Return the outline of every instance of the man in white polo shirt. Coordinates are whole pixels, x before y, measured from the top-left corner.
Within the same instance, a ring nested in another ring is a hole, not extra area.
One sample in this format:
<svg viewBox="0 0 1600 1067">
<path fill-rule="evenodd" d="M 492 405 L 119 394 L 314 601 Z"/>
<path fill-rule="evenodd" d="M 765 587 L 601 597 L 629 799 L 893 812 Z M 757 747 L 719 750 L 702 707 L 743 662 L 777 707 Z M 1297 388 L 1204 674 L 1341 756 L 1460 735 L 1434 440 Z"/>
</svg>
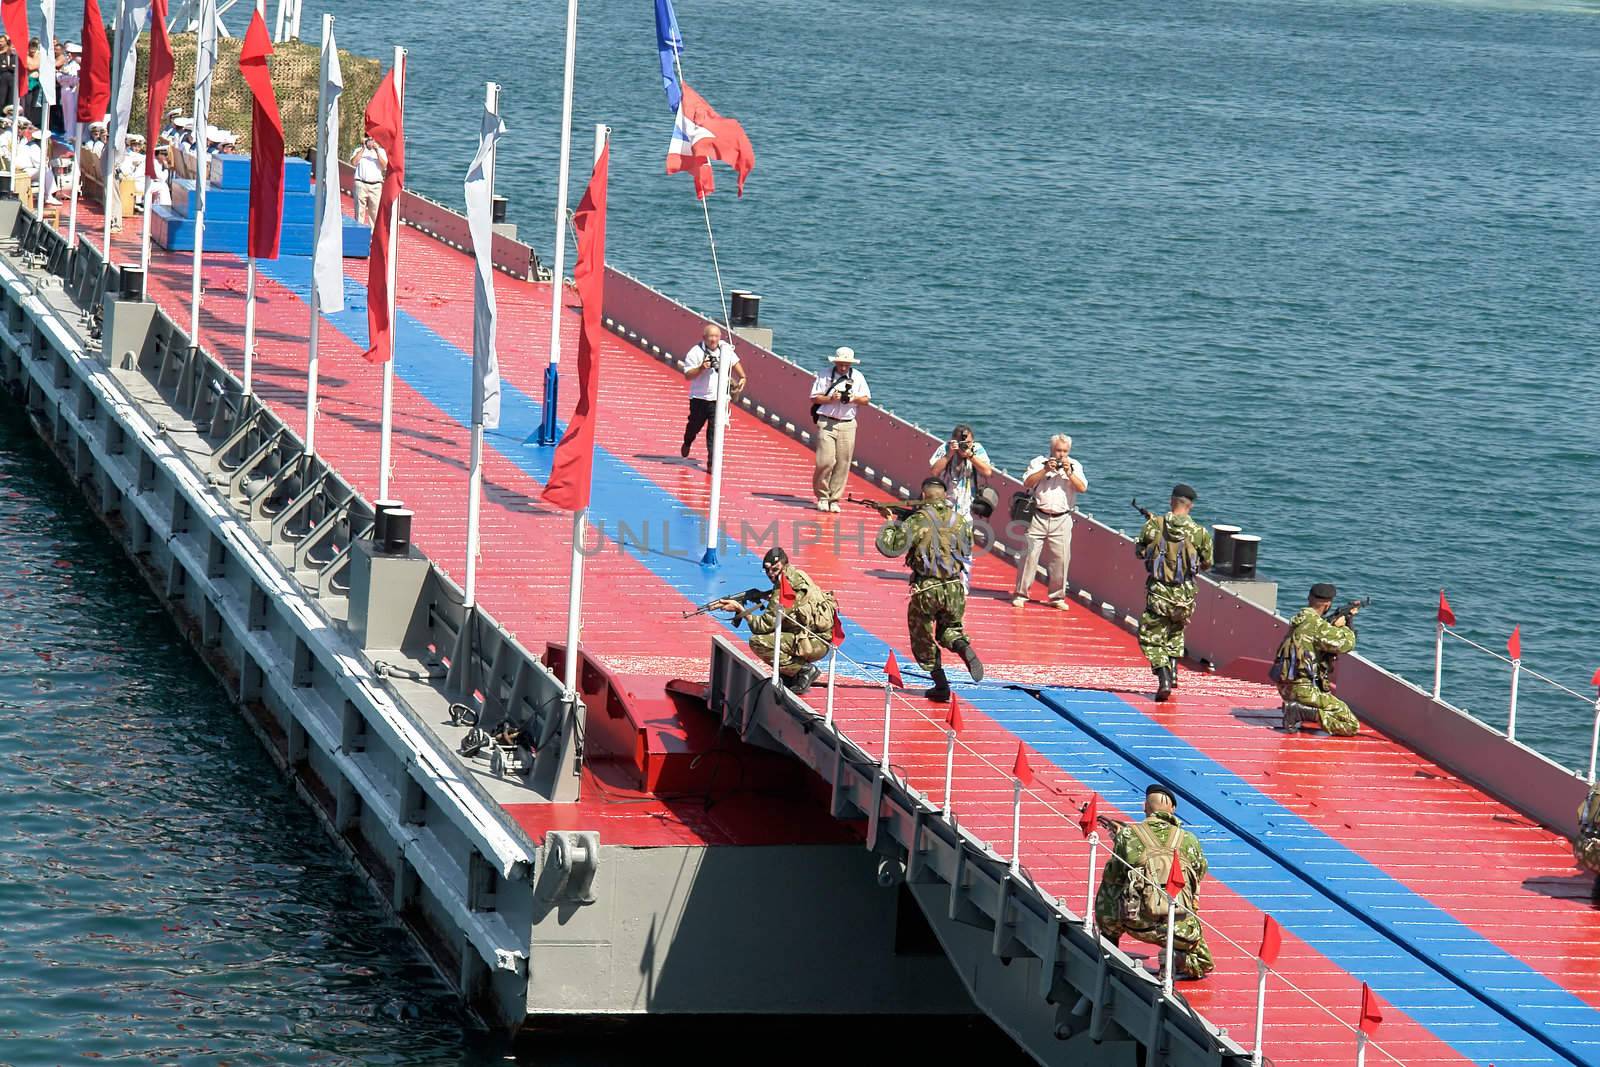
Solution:
<svg viewBox="0 0 1600 1067">
<path fill-rule="evenodd" d="M 814 490 L 819 511 L 839 512 L 854 453 L 858 407 L 870 403 L 870 392 L 866 380 L 856 367 L 859 361 L 850 347 L 838 347 L 834 353 L 830 371 L 815 378 L 811 398 L 816 411 L 816 463 L 814 475 Z"/>
<path fill-rule="evenodd" d="M 689 382 L 689 410 L 680 455 L 687 458 L 696 437 L 705 429 L 707 450 L 707 464 L 709 469 L 716 446 L 716 390 L 720 366 L 727 366 L 732 395 L 736 398 L 745 388 L 746 373 L 733 346 L 723 340 L 721 327 L 709 322 L 703 329 L 701 343 L 691 348 L 685 357 L 685 372 Z"/>
<path fill-rule="evenodd" d="M 1078 494 L 1088 489 L 1083 466 L 1071 457 L 1072 438 L 1065 434 L 1056 434 L 1050 439 L 1051 455 L 1035 457 L 1024 472 L 1023 485 L 1031 494 L 1035 510 L 1027 532 L 1027 551 L 1019 570 L 1012 604 L 1018 607 L 1025 606 L 1042 557 L 1047 553 L 1047 593 L 1051 606 L 1067 610 L 1067 576 L 1071 552 L 1072 518 Z"/>
<path fill-rule="evenodd" d="M 354 195 L 358 224 L 373 225 L 387 167 L 386 154 L 373 137 L 367 135 L 352 156 Z"/>
</svg>

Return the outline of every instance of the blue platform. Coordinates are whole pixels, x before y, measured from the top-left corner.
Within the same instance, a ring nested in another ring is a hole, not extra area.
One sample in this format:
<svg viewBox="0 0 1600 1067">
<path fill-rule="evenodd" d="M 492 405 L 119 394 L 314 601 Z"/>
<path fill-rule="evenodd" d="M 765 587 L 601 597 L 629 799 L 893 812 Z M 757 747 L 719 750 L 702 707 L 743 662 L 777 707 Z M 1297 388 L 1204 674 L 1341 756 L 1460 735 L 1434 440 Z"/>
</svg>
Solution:
<svg viewBox="0 0 1600 1067">
<path fill-rule="evenodd" d="M 250 159 L 249 155 L 225 154 L 216 154 L 208 157 L 208 175 L 212 185 L 220 189 L 241 190 L 249 189 Z M 310 190 L 313 180 L 310 161 L 297 157 L 288 157 L 285 161 L 285 190 Z"/>
<path fill-rule="evenodd" d="M 213 183 L 206 197 L 205 241 L 207 250 L 244 255 L 247 251 L 250 161 L 248 156 L 229 155 L 213 157 L 208 171 Z M 280 256 L 310 256 L 312 247 L 315 202 L 309 161 L 297 158 L 286 159 L 282 227 L 280 237 Z M 152 220 L 152 240 L 162 248 L 175 251 L 193 251 L 195 182 L 189 179 L 174 179 L 171 183 L 172 206 L 156 208 Z M 344 255 L 351 258 L 366 258 L 370 253 L 371 228 L 346 219 L 343 223 Z"/>
</svg>

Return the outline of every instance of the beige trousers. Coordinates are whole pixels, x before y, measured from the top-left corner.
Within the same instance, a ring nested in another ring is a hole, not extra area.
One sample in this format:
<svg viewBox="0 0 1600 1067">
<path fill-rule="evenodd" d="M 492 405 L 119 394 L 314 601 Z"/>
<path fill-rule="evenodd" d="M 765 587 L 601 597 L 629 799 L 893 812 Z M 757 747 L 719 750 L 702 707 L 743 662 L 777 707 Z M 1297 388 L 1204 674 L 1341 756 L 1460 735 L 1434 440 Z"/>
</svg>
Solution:
<svg viewBox="0 0 1600 1067">
<path fill-rule="evenodd" d="M 855 446 L 856 420 L 839 420 L 820 415 L 816 437 L 816 464 L 813 482 L 814 492 L 819 502 L 836 503 L 842 498 L 850 470 Z"/>
<path fill-rule="evenodd" d="M 1027 551 L 1018 572 L 1015 596 L 1027 596 L 1036 576 L 1041 559 L 1047 553 L 1047 594 L 1051 601 L 1064 599 L 1067 589 L 1067 576 L 1071 555 L 1072 516 L 1068 513 L 1052 516 L 1036 513 L 1030 522 L 1027 534 Z"/>
<path fill-rule="evenodd" d="M 354 196 L 358 223 L 370 225 L 375 221 L 376 212 L 380 199 L 382 187 L 381 183 L 370 184 L 357 182 L 354 186 Z"/>
</svg>

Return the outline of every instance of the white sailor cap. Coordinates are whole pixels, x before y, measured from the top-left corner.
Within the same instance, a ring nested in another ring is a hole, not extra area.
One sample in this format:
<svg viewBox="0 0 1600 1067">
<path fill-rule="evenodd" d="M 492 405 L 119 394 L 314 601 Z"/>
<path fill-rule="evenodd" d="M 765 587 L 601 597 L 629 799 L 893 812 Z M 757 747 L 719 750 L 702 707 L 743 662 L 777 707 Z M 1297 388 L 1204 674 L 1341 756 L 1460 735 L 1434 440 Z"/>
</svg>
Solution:
<svg viewBox="0 0 1600 1067">
<path fill-rule="evenodd" d="M 191 130 L 195 124 L 193 117 L 181 116 L 172 119 L 172 125 L 176 128 L 184 130 Z"/>
<path fill-rule="evenodd" d="M 127 142 L 132 143 L 136 142 L 141 145 L 146 144 L 146 139 L 143 134 L 135 133 L 128 133 L 125 138 Z"/>
<path fill-rule="evenodd" d="M 82 54 L 82 45 L 77 42 L 69 42 L 64 45 L 64 50 L 70 54 Z"/>
</svg>

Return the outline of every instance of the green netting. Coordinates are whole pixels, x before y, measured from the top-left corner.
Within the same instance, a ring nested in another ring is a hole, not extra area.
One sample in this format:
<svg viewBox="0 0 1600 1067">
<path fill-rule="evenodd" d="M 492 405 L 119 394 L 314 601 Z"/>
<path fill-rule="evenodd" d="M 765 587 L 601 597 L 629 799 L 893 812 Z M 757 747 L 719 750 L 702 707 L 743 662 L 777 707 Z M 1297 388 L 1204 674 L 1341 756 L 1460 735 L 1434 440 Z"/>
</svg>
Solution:
<svg viewBox="0 0 1600 1067">
<path fill-rule="evenodd" d="M 316 112 L 320 82 L 320 47 L 306 42 L 276 42 L 270 67 L 284 126 L 286 152 L 292 155 L 305 155 L 316 142 Z M 235 132 L 240 152 L 249 152 L 252 98 L 238 67 L 242 38 L 220 38 L 212 94 L 210 124 Z M 379 61 L 339 51 L 345 89 L 341 101 L 340 157 L 348 159 L 361 137 L 365 108 L 381 82 L 383 71 Z M 175 69 L 167 107 L 188 114 L 192 107 L 197 40 L 195 34 L 177 34 L 172 37 Z M 138 69 L 130 130 L 144 129 L 148 37 L 142 37 L 138 53 Z"/>
</svg>

